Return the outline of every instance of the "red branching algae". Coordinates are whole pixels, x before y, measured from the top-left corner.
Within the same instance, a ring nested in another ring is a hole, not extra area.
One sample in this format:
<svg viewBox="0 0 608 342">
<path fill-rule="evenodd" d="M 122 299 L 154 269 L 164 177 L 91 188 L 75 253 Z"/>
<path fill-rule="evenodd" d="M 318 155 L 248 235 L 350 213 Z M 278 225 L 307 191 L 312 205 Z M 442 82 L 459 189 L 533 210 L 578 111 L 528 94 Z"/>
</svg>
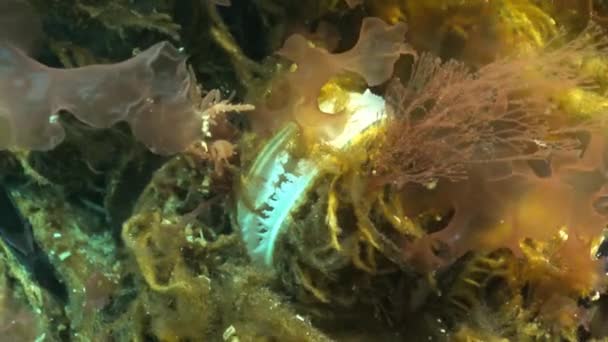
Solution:
<svg viewBox="0 0 608 342">
<path fill-rule="evenodd" d="M 594 258 L 593 251 L 607 223 L 605 206 L 607 195 L 606 141 L 603 106 L 583 117 L 567 111 L 560 106 L 559 98 L 572 89 L 597 90 L 594 80 L 580 75 L 581 61 L 588 60 L 606 52 L 606 41 L 599 29 L 591 27 L 578 38 L 559 48 L 534 55 L 493 62 L 473 74 L 456 62 L 441 63 L 422 55 L 410 82 L 405 86 L 396 82 L 387 95 L 393 112 L 385 142 L 375 158 L 375 174 L 370 185 L 373 189 L 388 186 L 401 190 L 408 216 L 413 217 L 430 210 L 442 213 L 449 221 L 443 229 L 429 233 L 424 237 L 404 242 L 402 249 L 405 256 L 422 270 L 432 271 L 449 265 L 469 251 L 490 251 L 505 247 L 536 265 L 544 264 L 553 277 L 579 293 L 588 293 L 602 288 L 603 261 Z"/>
</svg>

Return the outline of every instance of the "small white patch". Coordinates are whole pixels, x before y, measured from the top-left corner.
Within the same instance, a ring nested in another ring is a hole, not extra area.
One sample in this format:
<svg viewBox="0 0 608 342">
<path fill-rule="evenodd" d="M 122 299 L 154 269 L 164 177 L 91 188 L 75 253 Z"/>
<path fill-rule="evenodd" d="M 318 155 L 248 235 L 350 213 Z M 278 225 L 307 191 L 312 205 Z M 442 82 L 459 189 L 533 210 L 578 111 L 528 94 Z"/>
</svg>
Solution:
<svg viewBox="0 0 608 342">
<path fill-rule="evenodd" d="M 236 334 L 236 328 L 232 325 L 230 325 L 224 332 L 222 336 L 224 341 L 227 341 L 232 339 Z"/>
<path fill-rule="evenodd" d="M 70 251 L 65 251 L 58 255 L 58 258 L 62 261 L 66 260 L 68 258 L 72 255 Z"/>
</svg>

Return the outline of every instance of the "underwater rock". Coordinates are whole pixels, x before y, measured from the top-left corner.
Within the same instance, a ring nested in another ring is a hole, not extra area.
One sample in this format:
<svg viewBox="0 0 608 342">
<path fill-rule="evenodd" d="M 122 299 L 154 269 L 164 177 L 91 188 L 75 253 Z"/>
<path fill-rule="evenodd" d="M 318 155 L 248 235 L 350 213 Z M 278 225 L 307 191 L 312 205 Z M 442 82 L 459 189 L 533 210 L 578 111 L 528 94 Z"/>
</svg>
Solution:
<svg viewBox="0 0 608 342">
<path fill-rule="evenodd" d="M 4 186 L 0 186 L 0 236 L 11 249 L 15 256 L 30 273 L 32 278 L 40 285 L 64 303 L 67 299 L 67 289 L 63 281 L 58 278 L 57 272 L 47 256 L 34 239 L 32 228 L 30 223 L 19 211 L 10 195 L 9 191 Z"/>
</svg>

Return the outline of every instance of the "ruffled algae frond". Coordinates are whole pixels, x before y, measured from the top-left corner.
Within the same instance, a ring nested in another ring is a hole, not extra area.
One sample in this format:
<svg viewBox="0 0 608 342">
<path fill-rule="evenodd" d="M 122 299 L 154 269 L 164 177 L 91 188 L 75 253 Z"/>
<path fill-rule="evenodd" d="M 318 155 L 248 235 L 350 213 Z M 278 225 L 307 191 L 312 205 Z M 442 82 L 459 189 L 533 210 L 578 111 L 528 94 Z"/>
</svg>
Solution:
<svg viewBox="0 0 608 342">
<path fill-rule="evenodd" d="M 607 8 L 602 1 L 303 0 L 200 1 L 148 0 L 61 1 L 5 0 L 0 6 L 0 168 L 0 341 L 45 341 L 587 341 L 606 340 L 608 230 L 606 150 L 608 63 Z"/>
</svg>

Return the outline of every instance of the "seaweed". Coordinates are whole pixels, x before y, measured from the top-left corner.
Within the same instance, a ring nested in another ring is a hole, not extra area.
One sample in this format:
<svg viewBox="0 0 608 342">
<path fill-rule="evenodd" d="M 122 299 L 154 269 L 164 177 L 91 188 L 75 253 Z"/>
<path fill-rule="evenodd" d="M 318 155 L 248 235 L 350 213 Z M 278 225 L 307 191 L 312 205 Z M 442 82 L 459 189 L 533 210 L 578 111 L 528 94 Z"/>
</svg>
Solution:
<svg viewBox="0 0 608 342">
<path fill-rule="evenodd" d="M 3 87 L 0 180 L 9 185 L 13 202 L 0 209 L 14 209 L 31 224 L 31 231 L 4 221 L 0 246 L 0 334 L 16 340 L 192 341 L 515 340 L 577 340 L 605 338 L 606 291 L 605 170 L 604 126 L 607 62 L 602 28 L 587 25 L 590 18 L 604 25 L 604 7 L 600 1 L 473 1 L 327 0 L 281 1 L 68 0 L 64 1 L 8 0 L 0 4 L 0 39 L 7 62 L 0 66 Z M 257 231 L 235 215 L 242 209 L 271 221 L 281 204 L 286 214 L 270 247 L 271 263 L 251 251 L 263 243 L 264 225 Z M 31 101 L 14 86 L 14 78 L 34 77 L 33 71 L 53 82 L 41 101 Z M 33 271 L 18 253 L 31 250 L 29 240 L 50 267 Z M 107 99 L 120 105 L 138 103 L 157 116 L 137 116 L 124 107 L 109 116 Z M 36 279 L 48 277 L 51 268 L 68 292 L 62 298 Z M 298 196 L 285 197 L 293 175 L 310 178 Z M 363 115 L 363 125 L 348 125 L 348 115 Z M 288 140 L 275 134 L 287 126 Z M 87 86 L 96 93 L 81 96 Z M 34 104 L 45 110 L 30 111 Z"/>
</svg>

